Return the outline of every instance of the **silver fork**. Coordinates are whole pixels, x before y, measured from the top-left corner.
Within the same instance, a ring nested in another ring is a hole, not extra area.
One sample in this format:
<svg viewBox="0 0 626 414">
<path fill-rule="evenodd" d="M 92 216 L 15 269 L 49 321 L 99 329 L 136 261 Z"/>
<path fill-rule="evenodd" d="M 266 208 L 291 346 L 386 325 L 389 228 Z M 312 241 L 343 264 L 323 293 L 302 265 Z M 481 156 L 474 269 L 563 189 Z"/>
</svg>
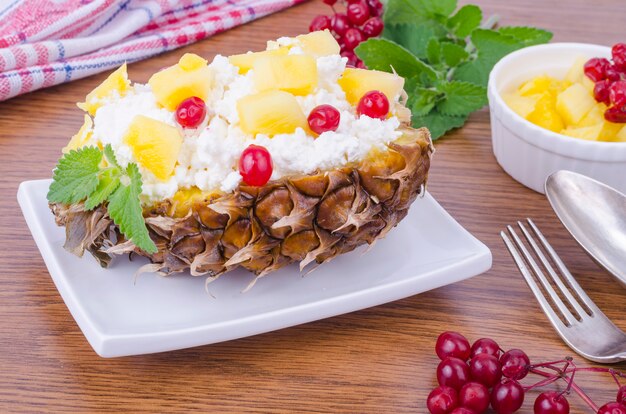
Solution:
<svg viewBox="0 0 626 414">
<path fill-rule="evenodd" d="M 544 312 L 562 339 L 576 352 L 587 359 L 601 363 L 612 363 L 626 360 L 626 333 L 616 327 L 588 296 L 575 280 L 562 261 L 531 219 L 527 219 L 530 228 L 558 269 L 560 276 L 549 262 L 533 236 L 522 221 L 517 223 L 530 246 L 545 270 L 541 269 L 513 228 L 507 225 L 507 229 L 513 240 L 503 230 L 500 234 L 517 265 Z M 554 289 L 548 278 L 557 286 L 568 307 Z M 533 273 L 540 282 L 548 297 L 547 299 L 537 283 Z"/>
</svg>

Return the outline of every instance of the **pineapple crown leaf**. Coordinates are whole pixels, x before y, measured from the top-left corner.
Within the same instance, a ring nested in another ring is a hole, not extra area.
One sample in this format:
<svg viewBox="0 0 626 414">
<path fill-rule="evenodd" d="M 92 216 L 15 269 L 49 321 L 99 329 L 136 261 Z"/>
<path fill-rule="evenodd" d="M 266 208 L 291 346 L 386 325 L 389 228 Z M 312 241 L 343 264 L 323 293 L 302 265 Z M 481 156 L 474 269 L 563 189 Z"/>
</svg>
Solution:
<svg viewBox="0 0 626 414">
<path fill-rule="evenodd" d="M 91 210 L 108 201 L 107 210 L 114 223 L 118 225 L 121 232 L 139 248 L 149 253 L 156 253 L 157 249 L 150 237 L 144 220 L 139 196 L 142 190 L 142 179 L 141 174 L 136 164 L 131 163 L 124 169 L 118 164 L 111 146 L 107 145 L 103 150 L 92 146 L 70 151 L 60 159 L 54 171 L 53 178 L 47 197 L 50 203 L 72 204 L 84 201 L 85 210 Z M 103 165 L 103 156 L 107 162 Z"/>
<path fill-rule="evenodd" d="M 385 29 L 381 38 L 371 38 L 359 45 L 354 51 L 368 68 L 397 73 L 405 78 L 405 90 L 408 95 L 408 105 L 413 113 L 412 123 L 415 128 L 428 127 L 434 140 L 453 128 L 463 126 L 471 113 L 482 108 L 487 102 L 486 86 L 489 74 L 496 63 L 508 53 L 524 47 L 548 42 L 552 37 L 552 32 L 530 27 L 495 27 L 498 19 L 494 16 L 484 21 L 481 9 L 475 5 L 465 5 L 457 10 L 457 0 L 387 0 L 384 15 Z"/>
</svg>

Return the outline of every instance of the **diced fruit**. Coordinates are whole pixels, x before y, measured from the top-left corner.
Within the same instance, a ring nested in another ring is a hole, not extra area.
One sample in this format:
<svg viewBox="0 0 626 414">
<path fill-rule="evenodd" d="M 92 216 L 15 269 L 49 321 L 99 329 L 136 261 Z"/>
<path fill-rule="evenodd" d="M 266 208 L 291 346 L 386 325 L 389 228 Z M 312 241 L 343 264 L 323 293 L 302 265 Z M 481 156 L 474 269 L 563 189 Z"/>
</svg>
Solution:
<svg viewBox="0 0 626 414">
<path fill-rule="evenodd" d="M 523 96 L 516 94 L 510 93 L 502 96 L 505 102 L 511 109 L 525 119 L 533 111 L 540 97 L 539 95 Z"/>
<path fill-rule="evenodd" d="M 242 152 L 239 162 L 239 171 L 242 178 L 245 183 L 251 186 L 262 186 L 266 184 L 271 177 L 273 170 L 272 160 L 269 152 L 264 146 L 250 145 Z"/>
<path fill-rule="evenodd" d="M 340 112 L 333 106 L 327 104 L 323 104 L 316 107 L 312 110 L 307 119 L 310 129 L 318 135 L 328 131 L 336 131 L 340 122 Z"/>
<path fill-rule="evenodd" d="M 626 126 L 625 124 L 617 134 L 616 137 L 616 141 L 626 142 Z"/>
<path fill-rule="evenodd" d="M 228 58 L 230 63 L 235 66 L 239 67 L 239 72 L 243 74 L 247 73 L 253 66 L 255 62 L 259 59 L 270 57 L 281 56 L 287 56 L 289 49 L 285 47 L 276 49 L 258 52 L 235 55 L 233 55 Z"/>
<path fill-rule="evenodd" d="M 557 133 L 564 129 L 564 124 L 559 114 L 555 109 L 556 99 L 553 95 L 546 91 L 537 102 L 534 110 L 528 115 L 527 119 L 531 122 L 537 125 Z"/>
<path fill-rule="evenodd" d="M 237 109 L 241 126 L 244 132 L 254 135 L 260 133 L 270 135 L 285 133 L 293 133 L 297 127 L 306 129 L 307 125 L 307 120 L 298 103 L 293 95 L 284 91 L 273 90 L 251 95 L 245 96 L 237 102 Z"/>
<path fill-rule="evenodd" d="M 596 125 L 602 123 L 604 120 L 604 113 L 608 107 L 602 103 L 596 103 L 594 107 L 583 117 L 579 123 L 577 123 L 575 127 L 586 127 Z"/>
<path fill-rule="evenodd" d="M 357 108 L 357 114 L 379 119 L 385 119 L 389 111 L 389 102 L 385 94 L 379 91 L 369 91 L 360 99 Z"/>
<path fill-rule="evenodd" d="M 569 70 L 565 78 L 565 80 L 571 83 L 576 83 L 580 82 L 584 75 L 584 66 L 587 60 L 587 59 L 581 56 L 574 63 Z"/>
<path fill-rule="evenodd" d="M 296 95 L 306 95 L 312 92 L 318 84 L 318 77 L 316 60 L 312 56 L 306 55 L 288 55 L 286 56 L 275 56 L 258 59 L 254 62 L 253 69 L 253 79 L 256 89 L 260 92 L 268 90 L 277 89 L 286 91 Z"/>
<path fill-rule="evenodd" d="M 534 95 L 541 94 L 545 92 L 549 92 L 555 95 L 563 91 L 570 86 L 568 81 L 560 81 L 549 77 L 544 75 L 531 80 L 525 83 L 521 86 L 519 90 L 521 95 L 526 97 Z"/>
<path fill-rule="evenodd" d="M 79 130 L 71 139 L 67 145 L 62 150 L 63 153 L 67 153 L 72 150 L 77 149 L 85 145 L 92 135 L 92 130 L 93 124 L 92 120 L 90 116 L 85 114 L 84 117 L 84 123 Z"/>
<path fill-rule="evenodd" d="M 581 84 L 574 84 L 558 95 L 556 101 L 556 109 L 559 114 L 567 124 L 576 124 L 596 105 L 596 101 Z"/>
<path fill-rule="evenodd" d="M 615 140 L 623 125 L 622 123 L 618 123 L 610 122 L 605 120 L 601 125 L 602 127 L 600 131 L 598 139 L 601 141 L 611 141 Z"/>
<path fill-rule="evenodd" d="M 154 74 L 148 82 L 157 98 L 157 102 L 168 110 L 174 111 L 182 101 L 193 96 L 206 100 L 213 82 L 213 75 L 211 70 L 207 65 L 207 61 L 199 56 L 191 54 L 186 54 L 181 57 L 178 64 L 172 66 Z"/>
<path fill-rule="evenodd" d="M 595 86 L 595 82 L 588 78 L 589 77 L 584 76 L 580 82 L 579 84 L 580 84 L 585 87 L 585 88 L 592 96 Z"/>
<path fill-rule="evenodd" d="M 340 46 L 329 30 L 322 30 L 303 35 L 296 36 L 296 40 L 299 42 L 300 46 L 305 53 L 318 57 L 340 54 Z"/>
<path fill-rule="evenodd" d="M 178 129 L 160 121 L 141 115 L 137 115 L 133 119 L 124 137 L 124 141 L 132 150 L 135 158 L 139 164 L 156 176 L 159 180 L 164 181 L 170 177 L 175 167 L 182 144 L 182 137 Z"/>
<path fill-rule="evenodd" d="M 396 74 L 378 71 L 353 68 L 346 68 L 342 76 L 338 81 L 339 84 L 346 94 L 347 99 L 352 105 L 356 105 L 364 94 L 373 90 L 378 90 L 385 94 L 389 101 L 395 100 L 400 94 L 404 85 L 404 79 Z"/>
<path fill-rule="evenodd" d="M 576 138 L 584 139 L 586 140 L 595 141 L 599 139 L 600 134 L 603 125 L 600 122 L 600 124 L 589 126 L 576 128 L 570 127 L 565 129 L 561 131 L 561 135 L 562 134 Z"/>
<path fill-rule="evenodd" d="M 102 83 L 89 93 L 86 97 L 85 102 L 76 104 L 79 108 L 87 112 L 91 115 L 95 115 L 96 110 L 102 105 L 102 100 L 110 96 L 116 92 L 121 96 L 124 96 L 130 86 L 130 82 L 128 79 L 126 62 L 125 63 L 108 76 L 103 83 Z"/>
</svg>

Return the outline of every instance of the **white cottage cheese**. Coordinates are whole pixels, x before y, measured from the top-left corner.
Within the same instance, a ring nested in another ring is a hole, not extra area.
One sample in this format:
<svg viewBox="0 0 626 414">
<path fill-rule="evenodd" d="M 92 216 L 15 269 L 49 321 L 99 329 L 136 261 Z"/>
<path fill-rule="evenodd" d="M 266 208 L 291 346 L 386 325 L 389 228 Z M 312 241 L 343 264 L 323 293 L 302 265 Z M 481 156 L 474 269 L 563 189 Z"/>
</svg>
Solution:
<svg viewBox="0 0 626 414">
<path fill-rule="evenodd" d="M 305 174 L 338 168 L 361 159 L 374 148 L 384 148 L 386 144 L 398 138 L 400 122 L 395 116 L 382 120 L 356 115 L 354 109 L 347 101 L 344 93 L 337 81 L 345 69 L 347 59 L 337 55 L 317 58 L 319 85 L 311 95 L 296 97 L 304 113 L 308 115 L 313 108 L 322 104 L 329 104 L 340 110 L 341 120 L 337 131 L 324 133 L 317 137 L 308 134 L 300 128 L 290 134 L 281 134 L 271 137 L 261 134 L 254 136 L 246 134 L 240 129 L 236 104 L 240 98 L 256 92 L 252 81 L 253 71 L 240 75 L 237 67 L 231 65 L 226 57 L 217 55 L 210 66 L 215 74 L 214 85 L 207 99 L 208 115 L 203 124 L 195 130 L 184 130 L 184 139 L 174 173 L 169 180 L 162 182 L 140 165 L 143 181 L 142 201 L 146 204 L 172 197 L 179 189 L 195 186 L 205 191 L 233 191 L 242 180 L 238 170 L 238 160 L 243 150 L 250 144 L 263 145 L 270 152 L 274 167 L 272 180 L 293 174 Z M 94 118 L 93 141 L 111 145 L 119 161 L 123 166 L 135 161 L 131 149 L 123 143 L 123 137 L 132 119 L 137 115 L 143 115 L 180 128 L 175 121 L 174 113 L 158 106 L 154 95 L 148 85 L 136 84 L 126 96 L 112 99 L 98 109 Z M 292 54 L 303 53 L 291 38 L 282 38 L 269 45 L 273 47 L 292 45 Z"/>
</svg>

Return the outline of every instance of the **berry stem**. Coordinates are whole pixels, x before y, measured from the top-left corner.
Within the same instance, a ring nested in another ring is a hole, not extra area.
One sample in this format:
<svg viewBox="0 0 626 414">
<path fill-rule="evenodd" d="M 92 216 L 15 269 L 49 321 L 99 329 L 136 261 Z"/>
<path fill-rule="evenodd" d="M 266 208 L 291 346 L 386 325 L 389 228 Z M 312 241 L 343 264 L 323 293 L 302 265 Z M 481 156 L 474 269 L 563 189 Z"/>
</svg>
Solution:
<svg viewBox="0 0 626 414">
<path fill-rule="evenodd" d="M 599 408 L 583 390 L 572 381 L 571 387 L 580 397 L 593 411 L 593 412 L 597 412 Z M 532 367 L 529 371 L 535 374 L 546 377 L 553 377 L 554 375 L 541 370 Z M 563 378 L 568 381 L 571 379 L 566 375 L 564 375 Z"/>
</svg>

